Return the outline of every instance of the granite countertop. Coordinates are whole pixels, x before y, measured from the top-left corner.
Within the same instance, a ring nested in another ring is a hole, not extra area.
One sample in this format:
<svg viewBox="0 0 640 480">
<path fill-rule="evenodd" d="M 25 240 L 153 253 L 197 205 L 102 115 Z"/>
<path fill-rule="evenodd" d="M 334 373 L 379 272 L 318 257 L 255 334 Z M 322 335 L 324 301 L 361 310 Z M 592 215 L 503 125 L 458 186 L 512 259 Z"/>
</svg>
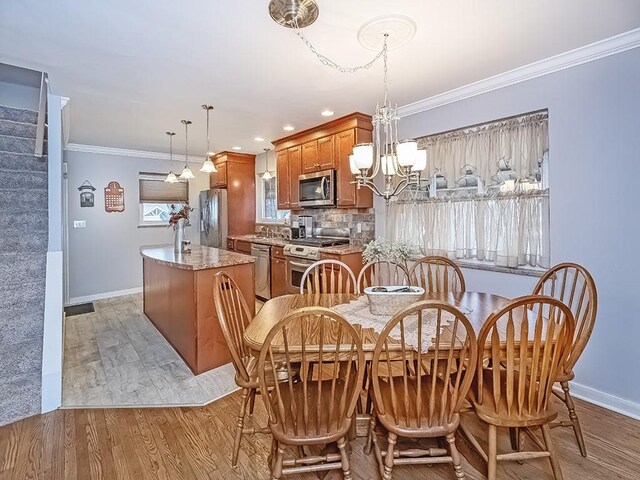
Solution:
<svg viewBox="0 0 640 480">
<path fill-rule="evenodd" d="M 181 254 L 173 252 L 173 246 L 161 245 L 163 246 L 148 246 L 140 248 L 140 254 L 144 257 L 162 264 L 186 270 L 201 270 L 219 268 L 255 262 L 255 258 L 251 256 L 215 248 L 197 245 L 193 245 L 191 253 L 187 254 Z"/>
<path fill-rule="evenodd" d="M 282 238 L 276 237 L 267 238 L 249 234 L 250 235 L 232 235 L 227 237 L 228 239 L 235 240 L 240 240 L 258 244 L 274 246 L 284 246 L 292 242 Z M 325 253 L 343 255 L 355 253 L 360 253 L 364 250 L 364 246 L 352 244 L 344 244 L 320 248 L 320 252 Z"/>
</svg>

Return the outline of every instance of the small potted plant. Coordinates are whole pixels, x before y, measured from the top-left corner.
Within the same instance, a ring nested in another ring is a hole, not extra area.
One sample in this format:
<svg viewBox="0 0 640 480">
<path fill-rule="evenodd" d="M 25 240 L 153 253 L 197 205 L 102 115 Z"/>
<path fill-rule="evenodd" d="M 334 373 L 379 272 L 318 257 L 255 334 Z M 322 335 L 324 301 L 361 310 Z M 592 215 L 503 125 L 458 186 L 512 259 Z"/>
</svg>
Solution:
<svg viewBox="0 0 640 480">
<path fill-rule="evenodd" d="M 171 204 L 171 211 L 169 221 L 169 223 L 173 228 L 175 232 L 174 243 L 174 252 L 179 253 L 183 253 L 183 242 L 185 239 L 185 228 L 188 224 L 189 216 L 193 210 L 188 203 L 184 203 L 178 210 L 175 204 Z"/>
</svg>

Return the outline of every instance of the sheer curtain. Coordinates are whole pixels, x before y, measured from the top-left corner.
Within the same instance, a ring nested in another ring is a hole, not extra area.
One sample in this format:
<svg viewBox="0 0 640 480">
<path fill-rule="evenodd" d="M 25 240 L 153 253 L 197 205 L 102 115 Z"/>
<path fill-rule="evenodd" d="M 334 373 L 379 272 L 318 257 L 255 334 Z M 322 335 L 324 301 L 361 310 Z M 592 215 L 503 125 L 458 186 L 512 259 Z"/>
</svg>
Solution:
<svg viewBox="0 0 640 480">
<path fill-rule="evenodd" d="M 515 267 L 527 265 L 549 268 L 549 190 L 537 190 L 501 192 L 495 180 L 499 168 L 508 170 L 512 178 L 519 180 L 542 178 L 542 186 L 546 187 L 544 168 L 547 162 L 548 140 L 548 115 L 545 111 L 418 139 L 419 147 L 427 149 L 429 178 L 438 170 L 446 178 L 449 190 L 439 191 L 436 197 L 430 197 L 424 192 L 406 192 L 401 199 L 390 203 L 387 212 L 387 235 L 391 241 L 401 241 L 417 247 L 426 255 L 442 255 L 454 259 L 474 259 L 491 262 L 498 266 Z M 488 188 L 486 193 L 453 188 L 467 165 L 471 165 L 476 175 L 480 177 Z"/>
</svg>

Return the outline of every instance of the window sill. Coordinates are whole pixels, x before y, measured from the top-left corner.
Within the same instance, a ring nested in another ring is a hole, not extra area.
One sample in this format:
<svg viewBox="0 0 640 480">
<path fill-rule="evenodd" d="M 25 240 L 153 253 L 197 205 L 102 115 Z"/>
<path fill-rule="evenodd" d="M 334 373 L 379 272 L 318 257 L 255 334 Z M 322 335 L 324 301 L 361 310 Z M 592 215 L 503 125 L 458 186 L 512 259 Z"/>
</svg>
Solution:
<svg viewBox="0 0 640 480">
<path fill-rule="evenodd" d="M 518 275 L 536 277 L 542 277 L 547 270 L 541 267 L 521 266 L 516 268 L 503 266 L 500 266 L 486 262 L 470 259 L 464 259 L 455 261 L 461 268 L 465 268 L 481 270 Z"/>
<path fill-rule="evenodd" d="M 169 228 L 170 226 L 171 225 L 163 224 L 149 224 L 145 225 L 138 225 L 137 228 L 144 228 L 142 229 L 149 228 Z"/>
</svg>

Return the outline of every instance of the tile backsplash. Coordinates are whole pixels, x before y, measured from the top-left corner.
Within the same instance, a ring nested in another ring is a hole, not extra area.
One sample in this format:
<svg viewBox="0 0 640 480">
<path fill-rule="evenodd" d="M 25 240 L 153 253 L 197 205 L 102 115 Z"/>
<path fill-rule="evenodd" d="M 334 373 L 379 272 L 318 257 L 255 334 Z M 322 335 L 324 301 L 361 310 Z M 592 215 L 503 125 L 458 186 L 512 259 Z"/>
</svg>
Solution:
<svg viewBox="0 0 640 480">
<path fill-rule="evenodd" d="M 366 243 L 374 239 L 375 231 L 375 215 L 373 209 L 333 209 L 324 208 L 320 209 L 306 209 L 298 214 L 292 214 L 291 219 L 293 221 L 297 220 L 299 215 L 309 215 L 313 217 L 313 227 L 334 228 L 350 228 L 350 233 L 351 243 L 361 245 Z M 361 232 L 357 233 L 357 226 L 359 222 L 361 225 Z"/>
<path fill-rule="evenodd" d="M 291 221 L 297 221 L 300 215 L 308 215 L 313 217 L 313 225 L 314 229 L 319 227 L 330 228 L 349 228 L 351 241 L 352 244 L 362 245 L 374 239 L 375 233 L 375 214 L 373 209 L 343 209 L 319 208 L 317 209 L 309 209 L 291 214 Z M 279 237 L 283 225 L 265 224 L 256 223 L 256 232 L 263 228 L 271 228 Z M 361 223 L 361 233 L 357 233 L 357 224 Z"/>
</svg>

